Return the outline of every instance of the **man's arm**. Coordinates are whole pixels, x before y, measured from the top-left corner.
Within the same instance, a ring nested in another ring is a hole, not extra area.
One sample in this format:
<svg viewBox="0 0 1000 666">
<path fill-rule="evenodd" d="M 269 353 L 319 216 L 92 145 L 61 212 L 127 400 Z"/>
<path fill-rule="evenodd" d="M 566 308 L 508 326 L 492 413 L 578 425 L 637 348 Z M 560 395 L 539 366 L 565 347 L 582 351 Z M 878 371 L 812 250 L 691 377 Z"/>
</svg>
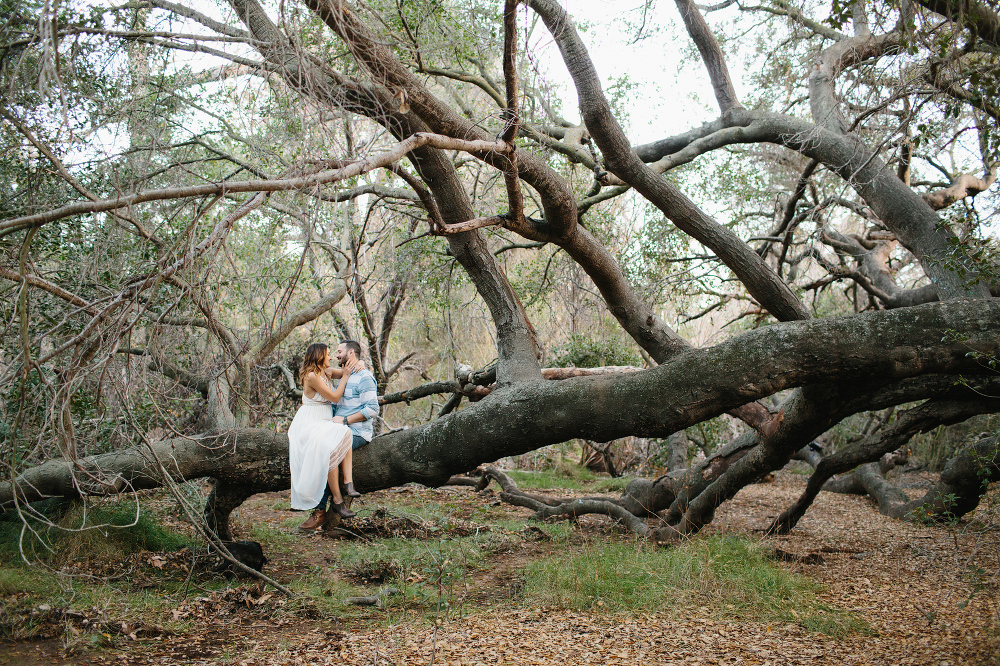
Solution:
<svg viewBox="0 0 1000 666">
<path fill-rule="evenodd" d="M 377 395 L 377 386 L 373 376 L 368 373 L 359 383 L 360 398 L 364 401 L 364 405 L 358 413 L 364 416 L 361 420 L 371 420 L 380 414 L 380 408 Z"/>
<path fill-rule="evenodd" d="M 372 419 L 380 414 L 380 407 L 378 403 L 377 390 L 377 386 L 373 376 L 369 374 L 360 378 L 358 385 L 359 397 L 365 402 L 360 410 L 347 416 L 344 420 L 344 424 L 357 424 Z"/>
</svg>

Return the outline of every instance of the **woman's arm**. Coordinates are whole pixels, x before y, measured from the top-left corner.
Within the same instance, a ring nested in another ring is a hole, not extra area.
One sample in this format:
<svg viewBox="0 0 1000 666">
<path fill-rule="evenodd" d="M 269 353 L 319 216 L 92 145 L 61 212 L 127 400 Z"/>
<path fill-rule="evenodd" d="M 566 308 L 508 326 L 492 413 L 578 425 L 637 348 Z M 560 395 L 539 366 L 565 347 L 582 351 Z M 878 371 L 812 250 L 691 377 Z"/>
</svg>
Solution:
<svg viewBox="0 0 1000 666">
<path fill-rule="evenodd" d="M 327 383 L 322 380 L 321 376 L 311 371 L 306 378 L 307 387 L 318 393 L 328 400 L 332 403 L 337 403 L 343 396 L 349 376 L 356 366 L 352 363 L 341 371 L 341 375 L 340 380 L 336 389 L 331 389 Z"/>
</svg>

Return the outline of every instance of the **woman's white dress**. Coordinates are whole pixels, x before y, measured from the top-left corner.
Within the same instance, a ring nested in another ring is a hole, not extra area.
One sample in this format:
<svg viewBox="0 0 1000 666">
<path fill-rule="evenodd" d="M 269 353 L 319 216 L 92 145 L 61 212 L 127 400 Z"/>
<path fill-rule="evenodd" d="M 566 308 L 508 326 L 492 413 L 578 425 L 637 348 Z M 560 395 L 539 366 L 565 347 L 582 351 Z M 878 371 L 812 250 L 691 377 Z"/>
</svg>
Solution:
<svg viewBox="0 0 1000 666">
<path fill-rule="evenodd" d="M 339 465 L 351 448 L 352 439 L 350 428 L 342 424 L 334 423 L 331 403 L 317 392 L 313 398 L 307 398 L 303 392 L 302 405 L 298 410 L 288 431 L 291 480 L 291 508 L 303 510 L 313 509 L 321 499 L 327 483 L 328 471 Z"/>
</svg>

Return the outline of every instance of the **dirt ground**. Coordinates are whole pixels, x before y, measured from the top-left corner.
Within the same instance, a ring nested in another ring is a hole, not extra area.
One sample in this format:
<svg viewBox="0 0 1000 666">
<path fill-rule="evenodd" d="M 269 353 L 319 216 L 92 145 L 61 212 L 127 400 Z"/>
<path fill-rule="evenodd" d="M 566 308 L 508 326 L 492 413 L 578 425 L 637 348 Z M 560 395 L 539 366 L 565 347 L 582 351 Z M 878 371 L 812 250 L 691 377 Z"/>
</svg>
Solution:
<svg viewBox="0 0 1000 666">
<path fill-rule="evenodd" d="M 224 664 L 263 666 L 311 664 L 377 665 L 382 664 L 725 664 L 755 666 L 786 664 L 837 665 L 907 664 L 945 666 L 1000 664 L 1000 531 L 995 520 L 989 530 L 916 525 L 883 518 L 867 498 L 824 493 L 790 536 L 765 540 L 784 560 L 782 564 L 824 585 L 823 602 L 861 615 L 873 629 L 872 634 L 836 638 L 809 632 L 798 625 L 714 620 L 707 609 L 696 609 L 677 621 L 664 614 L 613 616 L 554 608 L 527 608 L 511 602 L 510 583 L 524 559 L 553 546 L 529 543 L 478 574 L 465 616 L 435 625 L 415 617 L 376 608 L 340 620 L 309 617 L 308 608 L 291 617 L 267 613 L 282 595 L 249 585 L 197 597 L 173 612 L 192 618 L 194 630 L 181 635 L 128 624 L 128 618 L 105 619 L 122 627 L 110 645 L 67 655 L 60 640 L 0 645 L 0 666 L 150 664 Z M 709 533 L 735 533 L 761 539 L 760 530 L 804 488 L 804 477 L 781 472 L 773 483 L 750 486 L 721 508 Z M 264 571 L 285 584 L 333 562 L 340 541 L 313 536 L 294 541 L 295 558 L 273 559 Z M 427 502 L 446 501 L 471 516 L 482 503 L 496 503 L 495 494 L 479 495 L 466 488 L 421 489 L 407 487 L 404 491 Z M 256 496 L 240 509 L 239 520 L 295 531 L 282 525 L 292 514 L 275 508 L 286 493 Z M 365 496 L 361 508 L 377 508 L 390 490 Z M 511 515 L 528 516 L 528 511 L 510 507 Z"/>
</svg>

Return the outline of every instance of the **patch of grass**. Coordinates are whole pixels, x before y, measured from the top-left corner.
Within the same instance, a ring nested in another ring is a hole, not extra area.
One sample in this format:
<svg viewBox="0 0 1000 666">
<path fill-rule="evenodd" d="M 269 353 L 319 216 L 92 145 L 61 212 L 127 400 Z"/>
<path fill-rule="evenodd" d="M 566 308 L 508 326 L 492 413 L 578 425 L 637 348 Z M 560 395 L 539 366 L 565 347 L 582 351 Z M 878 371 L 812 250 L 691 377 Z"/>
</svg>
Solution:
<svg viewBox="0 0 1000 666">
<path fill-rule="evenodd" d="M 563 463 L 555 469 L 534 472 L 518 470 L 510 470 L 506 472 L 517 484 L 520 489 L 561 489 L 582 491 L 590 487 L 601 478 L 583 467 Z"/>
<path fill-rule="evenodd" d="M 301 538 L 301 534 L 292 533 L 265 523 L 258 523 L 254 522 L 246 523 L 241 522 L 238 526 L 236 539 L 254 540 L 286 552 L 289 545 Z M 292 518 L 284 520 L 281 524 L 282 528 L 295 528 L 309 517 L 309 513 L 303 513 Z"/>
<path fill-rule="evenodd" d="M 414 573 L 426 578 L 429 571 L 437 567 L 445 560 L 470 566 L 477 566 L 483 559 L 483 548 L 490 535 L 485 534 L 459 539 L 445 539 L 433 541 L 420 541 L 404 538 L 383 539 L 375 543 L 355 543 L 347 544 L 339 550 L 338 567 L 342 568 L 383 566 L 376 563 L 385 562 L 386 566 L 399 572 L 399 576 L 406 577 Z"/>
<path fill-rule="evenodd" d="M 633 481 L 633 477 L 619 477 L 615 478 L 608 478 L 599 480 L 593 487 L 592 490 L 599 493 L 616 493 L 623 492 L 626 488 L 629 482 Z"/>
<path fill-rule="evenodd" d="M 607 544 L 576 554 L 554 556 L 530 562 L 526 568 L 525 601 L 534 604 L 550 604 L 581 610 L 600 608 L 609 612 L 670 612 L 683 615 L 684 608 L 707 607 L 717 617 L 765 622 L 795 622 L 810 630 L 836 636 L 869 630 L 866 624 L 856 616 L 821 603 L 816 595 L 820 587 L 806 578 L 784 570 L 768 559 L 762 548 L 746 540 L 730 537 L 710 537 L 692 541 L 676 548 L 664 549 L 643 545 Z"/>
<path fill-rule="evenodd" d="M 90 505 L 86 502 L 74 502 L 62 515 L 46 520 L 26 516 L 24 520 L 7 520 L 0 522 L 0 560 L 10 563 L 25 560 L 57 565 L 83 557 L 119 557 L 141 551 L 174 551 L 191 544 L 188 538 L 168 530 L 145 511 L 137 511 L 135 504 L 123 501 Z"/>
<path fill-rule="evenodd" d="M 466 613 L 463 600 L 470 584 L 472 573 L 483 566 L 487 558 L 493 555 L 497 531 L 462 538 L 418 541 L 404 538 L 383 539 L 373 543 L 347 545 L 340 550 L 337 566 L 342 575 L 355 583 L 369 586 L 362 596 L 372 594 L 371 590 L 386 586 L 396 587 L 402 594 L 392 602 L 434 616 L 441 614 L 447 616 Z"/>
<path fill-rule="evenodd" d="M 8 568 L 0 568 L 0 597 L 28 593 L 41 598 L 54 593 L 58 589 L 52 576 L 48 575 L 44 572 L 24 567 Z"/>
</svg>

